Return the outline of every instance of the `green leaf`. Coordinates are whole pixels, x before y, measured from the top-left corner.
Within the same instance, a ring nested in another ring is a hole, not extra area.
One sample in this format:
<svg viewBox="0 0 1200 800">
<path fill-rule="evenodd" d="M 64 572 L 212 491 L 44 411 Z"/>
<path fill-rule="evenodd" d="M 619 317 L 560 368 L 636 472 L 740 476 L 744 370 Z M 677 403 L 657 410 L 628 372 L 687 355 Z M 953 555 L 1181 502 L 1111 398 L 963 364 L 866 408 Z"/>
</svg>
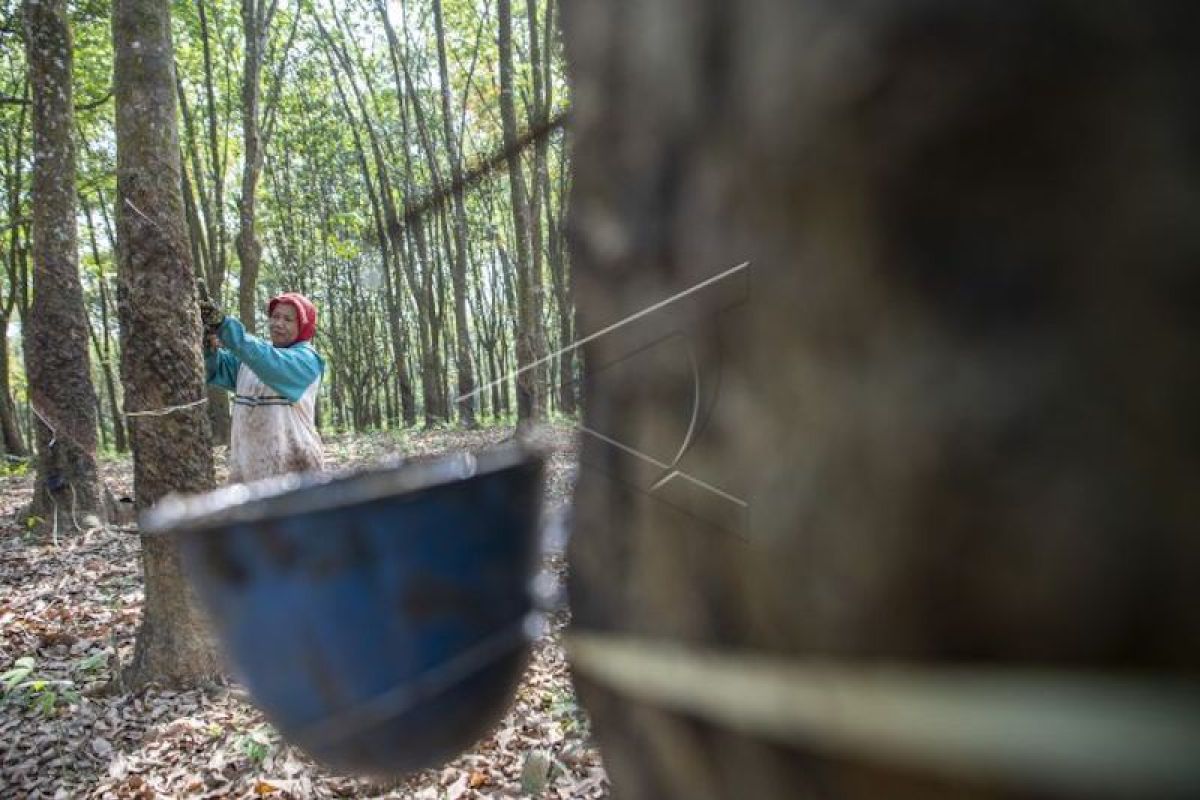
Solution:
<svg viewBox="0 0 1200 800">
<path fill-rule="evenodd" d="M 79 662 L 76 669 L 81 672 L 91 672 L 99 669 L 105 666 L 108 661 L 109 654 L 103 651 L 91 655 Z"/>
<path fill-rule="evenodd" d="M 13 668 L 0 675 L 0 682 L 3 682 L 6 692 L 10 692 L 29 676 L 35 668 L 36 664 L 35 660 L 31 657 L 26 656 L 18 659 L 14 663 Z"/>
<path fill-rule="evenodd" d="M 36 696 L 35 705 L 38 711 L 44 716 L 53 716 L 57 700 L 57 696 L 55 692 L 51 690 L 49 691 L 39 692 Z"/>
</svg>

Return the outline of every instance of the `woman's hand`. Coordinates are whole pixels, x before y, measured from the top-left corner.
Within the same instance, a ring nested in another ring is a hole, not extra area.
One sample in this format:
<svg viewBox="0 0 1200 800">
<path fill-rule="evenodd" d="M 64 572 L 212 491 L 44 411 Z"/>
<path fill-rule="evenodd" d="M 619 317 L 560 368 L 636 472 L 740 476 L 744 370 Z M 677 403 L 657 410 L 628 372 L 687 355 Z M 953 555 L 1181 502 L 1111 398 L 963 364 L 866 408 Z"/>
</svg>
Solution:
<svg viewBox="0 0 1200 800">
<path fill-rule="evenodd" d="M 199 304 L 200 308 L 201 318 L 208 334 L 215 334 L 216 329 L 220 327 L 226 316 L 219 306 L 207 299 L 201 299 Z"/>
</svg>

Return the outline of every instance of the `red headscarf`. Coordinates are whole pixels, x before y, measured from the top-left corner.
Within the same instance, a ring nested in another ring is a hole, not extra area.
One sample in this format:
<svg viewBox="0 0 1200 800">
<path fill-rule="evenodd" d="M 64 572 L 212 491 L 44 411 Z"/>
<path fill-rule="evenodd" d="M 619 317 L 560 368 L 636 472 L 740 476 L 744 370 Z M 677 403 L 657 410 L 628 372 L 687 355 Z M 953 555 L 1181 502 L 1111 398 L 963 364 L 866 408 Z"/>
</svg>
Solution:
<svg viewBox="0 0 1200 800">
<path fill-rule="evenodd" d="M 292 306 L 296 310 L 299 329 L 299 333 L 294 343 L 311 340 L 315 334 L 317 322 L 317 310 L 313 303 L 303 295 L 295 292 L 287 292 L 276 296 L 269 301 L 268 308 L 268 316 L 272 313 L 278 304 L 285 303 Z"/>
</svg>

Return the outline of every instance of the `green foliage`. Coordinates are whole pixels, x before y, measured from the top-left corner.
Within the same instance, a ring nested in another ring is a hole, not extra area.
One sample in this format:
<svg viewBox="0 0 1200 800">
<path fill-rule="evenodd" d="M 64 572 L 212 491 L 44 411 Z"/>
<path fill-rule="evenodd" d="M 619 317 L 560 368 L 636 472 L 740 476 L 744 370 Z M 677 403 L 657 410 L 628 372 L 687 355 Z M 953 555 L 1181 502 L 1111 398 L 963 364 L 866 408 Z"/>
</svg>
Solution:
<svg viewBox="0 0 1200 800">
<path fill-rule="evenodd" d="M 247 733 L 241 735 L 235 740 L 236 746 L 249 760 L 255 766 L 259 766 L 271 752 L 278 737 L 272 726 L 264 724 Z"/>
<path fill-rule="evenodd" d="M 6 672 L 0 675 L 0 680 L 3 684 L 5 693 L 10 693 L 32 673 L 35 667 L 35 660 L 31 657 L 23 657 L 15 661 L 13 667 Z"/>
<path fill-rule="evenodd" d="M 12 460 L 6 459 L 0 462 L 0 477 L 6 478 L 23 477 L 29 474 L 30 464 L 30 460 Z"/>
<path fill-rule="evenodd" d="M 109 653 L 102 651 L 93 654 L 80 661 L 76 666 L 77 671 L 84 674 L 89 674 L 97 672 L 106 666 L 109 659 Z"/>
<path fill-rule="evenodd" d="M 422 242 L 407 218 L 399 246 L 386 235 L 383 188 L 400 215 L 451 175 L 451 152 L 443 122 L 448 122 L 466 167 L 494 154 L 502 143 L 495 6 L 483 0 L 443 0 L 447 86 L 440 77 L 433 15 L 426 5 L 386 3 L 387 15 L 399 39 L 394 53 L 375 3 L 305 2 L 280 5 L 267 32 L 259 93 L 263 155 L 257 195 L 257 237 L 264 246 L 257 302 L 280 290 L 304 290 L 321 308 L 317 347 L 329 361 L 321 396 L 323 428 L 362 430 L 393 426 L 400 415 L 393 381 L 396 363 L 405 363 L 419 408 L 425 383 L 444 389 L 457 386 L 455 300 L 451 271 L 455 245 L 446 206 L 429 210 L 422 218 Z M 243 157 L 241 89 L 245 39 L 239 0 L 171 0 L 179 131 L 198 269 L 224 269 L 218 300 L 235 308 L 240 268 L 235 244 Z M 115 135 L 113 130 L 111 4 L 100 0 L 78 0 L 69 4 L 74 42 L 80 265 L 85 304 L 92 330 L 92 379 L 101 397 L 102 427 L 111 448 L 120 399 L 120 341 L 115 288 Z M 515 370 L 514 226 L 507 176 L 502 168 L 470 187 L 463 196 L 467 230 L 466 323 L 477 384 Z M 558 34 L 559 2 L 536 0 L 538 30 L 530 32 L 524 4 L 513 4 L 514 94 L 523 128 L 534 113 L 531 35 L 549 56 L 551 115 L 570 104 Z M 545 323 L 554 326 L 561 298 L 552 282 L 551 256 L 565 252 L 561 240 L 569 182 L 565 135 L 552 136 L 541 181 L 530 150 L 523 162 L 529 186 L 543 190 L 539 285 Z M 28 105 L 0 103 L 0 226 L 31 217 L 29 195 L 32 147 Z M 19 2 L 0 0 L 0 18 L 15 23 L 0 30 L 0 95 L 21 99 L 26 87 Z M 19 305 L 10 330 L 10 392 L 23 414 L 29 398 L 20 359 Z M 0 258 L 28 273 L 28 224 L 16 224 L 20 241 L 2 237 Z M 19 291 L 7 272 L 0 270 L 0 302 Z M 487 397 L 480 397 L 479 420 L 498 417 Z M 441 343 L 436 364 L 423 358 L 432 346 L 431 326 Z M 113 404 L 103 390 L 106 368 L 117 385 Z M 410 92 L 394 67 L 406 64 L 413 84 Z M 450 96 L 450 120 L 443 120 L 442 89 Z M 5 465 L 0 475 L 20 475 L 22 467 Z M 399 338 L 393 339 L 390 318 L 398 319 Z"/>
<path fill-rule="evenodd" d="M 18 702 L 44 716 L 54 716 L 59 712 L 59 704 L 75 704 L 81 702 L 81 697 L 73 681 L 67 680 L 52 680 L 35 677 L 36 661 L 31 657 L 23 657 L 15 661 L 12 668 L 0 675 L 0 683 L 3 687 L 3 696 L 6 702 Z"/>
<path fill-rule="evenodd" d="M 568 691 L 557 691 L 544 692 L 541 699 L 543 709 L 547 711 L 553 719 L 559 722 L 565 734 L 578 733 L 586 738 L 589 727 L 588 719 L 578 703 L 574 694 Z"/>
</svg>

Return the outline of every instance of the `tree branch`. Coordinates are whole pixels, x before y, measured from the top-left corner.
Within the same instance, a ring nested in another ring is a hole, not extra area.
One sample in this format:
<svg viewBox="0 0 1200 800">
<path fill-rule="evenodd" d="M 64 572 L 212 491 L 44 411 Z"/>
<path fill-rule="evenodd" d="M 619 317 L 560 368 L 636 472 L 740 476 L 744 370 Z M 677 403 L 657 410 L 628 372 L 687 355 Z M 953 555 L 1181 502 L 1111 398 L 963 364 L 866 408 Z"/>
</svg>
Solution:
<svg viewBox="0 0 1200 800">
<path fill-rule="evenodd" d="M 113 90 L 110 88 L 101 98 L 82 104 L 76 104 L 75 109 L 76 113 L 95 110 L 108 102 L 113 96 Z"/>
<path fill-rule="evenodd" d="M 108 92 L 99 99 L 85 103 L 75 105 L 75 112 L 81 112 L 92 111 L 107 103 L 114 96 L 111 87 Z M 32 101 L 26 98 L 21 98 L 8 95 L 0 95 L 0 105 L 15 105 L 26 106 L 30 105 Z"/>
</svg>

